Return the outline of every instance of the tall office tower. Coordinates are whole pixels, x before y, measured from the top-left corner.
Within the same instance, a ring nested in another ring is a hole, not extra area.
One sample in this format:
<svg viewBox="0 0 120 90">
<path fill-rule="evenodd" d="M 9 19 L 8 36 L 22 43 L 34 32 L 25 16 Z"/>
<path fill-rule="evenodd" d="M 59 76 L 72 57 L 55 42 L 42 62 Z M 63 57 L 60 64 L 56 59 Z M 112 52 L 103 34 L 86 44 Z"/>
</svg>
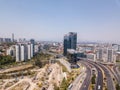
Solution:
<svg viewBox="0 0 120 90">
<path fill-rule="evenodd" d="M 25 59 L 25 49 L 24 45 L 22 45 L 20 46 L 21 54 L 21 61 L 24 61 Z"/>
<path fill-rule="evenodd" d="M 67 54 L 67 49 L 70 48 L 69 45 L 70 47 L 69 42 L 69 37 L 70 36 L 66 35 L 64 37 L 64 50 L 63 55 L 66 56 Z"/>
<path fill-rule="evenodd" d="M 29 44 L 27 45 L 28 53 L 28 59 L 31 59 L 31 45 Z"/>
<path fill-rule="evenodd" d="M 113 53 L 114 53 L 113 49 L 108 49 L 107 54 L 107 62 L 114 62 L 114 57 Z"/>
<path fill-rule="evenodd" d="M 67 49 L 72 49 L 76 50 L 77 42 L 77 33 L 73 32 L 69 32 L 69 34 L 65 35 L 64 38 L 64 53 L 63 53 L 65 57 L 67 54 Z"/>
<path fill-rule="evenodd" d="M 36 40 L 32 39 L 30 41 L 32 45 L 33 43 L 33 54 L 34 56 L 35 46 L 35 41 Z"/>
<path fill-rule="evenodd" d="M 69 37 L 70 49 L 72 49 L 76 50 L 77 44 L 77 33 L 73 32 L 69 32 Z"/>
<path fill-rule="evenodd" d="M 14 42 L 14 34 L 12 32 L 12 42 Z"/>
<path fill-rule="evenodd" d="M 32 58 L 34 53 L 32 52 L 34 52 L 33 45 L 34 44 L 29 45 L 31 46 L 31 58 Z"/>
<path fill-rule="evenodd" d="M 16 51 L 16 62 L 19 62 L 21 58 L 20 47 L 20 45 L 16 45 L 15 47 Z"/>
</svg>

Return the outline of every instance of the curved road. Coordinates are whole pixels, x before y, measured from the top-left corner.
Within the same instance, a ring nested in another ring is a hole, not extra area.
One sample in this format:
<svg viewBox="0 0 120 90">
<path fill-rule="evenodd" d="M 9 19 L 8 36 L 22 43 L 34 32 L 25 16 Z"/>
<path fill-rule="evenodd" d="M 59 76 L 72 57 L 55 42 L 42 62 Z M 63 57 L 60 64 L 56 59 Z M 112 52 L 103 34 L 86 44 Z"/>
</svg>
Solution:
<svg viewBox="0 0 120 90">
<path fill-rule="evenodd" d="M 86 71 L 87 75 L 83 83 L 82 84 L 81 88 L 79 89 L 82 90 L 89 90 L 89 86 L 91 82 L 91 76 L 92 72 L 91 71 L 91 67 L 84 62 L 83 61 L 79 61 L 79 63 L 81 63 L 85 65 L 87 69 Z"/>
<path fill-rule="evenodd" d="M 96 64 L 99 65 L 103 70 L 106 76 L 107 81 L 106 79 L 107 83 L 107 89 L 110 90 L 116 90 L 114 86 L 113 80 L 110 72 L 108 68 L 103 65 L 99 63 Z"/>
<path fill-rule="evenodd" d="M 103 90 L 103 74 L 101 68 L 100 69 L 99 65 L 95 64 L 94 62 L 88 61 L 87 62 L 93 65 L 96 69 L 98 73 L 97 80 L 95 88 L 95 90 Z"/>
</svg>

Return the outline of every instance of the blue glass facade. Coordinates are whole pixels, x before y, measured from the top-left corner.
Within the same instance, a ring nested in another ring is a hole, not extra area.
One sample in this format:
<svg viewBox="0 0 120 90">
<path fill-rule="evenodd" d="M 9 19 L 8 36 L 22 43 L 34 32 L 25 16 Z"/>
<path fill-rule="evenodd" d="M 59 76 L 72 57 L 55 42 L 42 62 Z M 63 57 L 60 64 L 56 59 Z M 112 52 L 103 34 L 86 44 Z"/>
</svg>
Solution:
<svg viewBox="0 0 120 90">
<path fill-rule="evenodd" d="M 72 49 L 76 50 L 77 44 L 77 33 L 73 32 L 69 32 L 69 34 L 65 35 L 64 38 L 64 53 L 63 53 L 65 57 L 67 54 L 67 49 Z"/>
</svg>

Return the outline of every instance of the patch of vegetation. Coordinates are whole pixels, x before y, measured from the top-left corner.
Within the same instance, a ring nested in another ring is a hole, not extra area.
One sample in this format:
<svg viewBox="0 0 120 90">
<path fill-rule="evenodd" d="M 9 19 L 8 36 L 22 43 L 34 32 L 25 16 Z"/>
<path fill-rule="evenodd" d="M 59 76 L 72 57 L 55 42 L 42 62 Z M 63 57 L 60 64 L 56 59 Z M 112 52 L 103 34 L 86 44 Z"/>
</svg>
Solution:
<svg viewBox="0 0 120 90">
<path fill-rule="evenodd" d="M 120 90 L 120 85 L 118 84 L 116 84 L 116 90 Z"/>
<path fill-rule="evenodd" d="M 0 66 L 3 65 L 10 64 L 15 62 L 15 59 L 12 57 L 8 55 L 9 56 L 0 56 Z"/>
<path fill-rule="evenodd" d="M 45 66 L 45 65 L 49 63 L 49 61 L 52 56 L 48 54 L 41 53 L 37 54 L 34 58 L 35 62 L 34 64 L 39 67 L 41 68 Z"/>
<path fill-rule="evenodd" d="M 64 78 L 60 86 L 60 90 L 67 90 L 67 89 L 69 85 L 68 80 L 67 80 Z"/>
<path fill-rule="evenodd" d="M 79 70 L 80 72 L 80 68 L 78 69 L 72 69 L 72 72 L 69 73 L 66 67 L 58 61 L 57 63 L 61 66 L 62 66 L 62 69 L 64 73 L 65 71 L 68 75 L 67 74 L 67 79 L 64 78 L 62 82 L 61 83 L 60 88 L 58 89 L 58 87 L 54 87 L 57 88 L 56 90 L 67 90 L 67 89 L 69 86 L 80 73 Z"/>
<path fill-rule="evenodd" d="M 96 82 L 96 75 L 93 75 L 92 79 L 91 80 L 92 84 L 95 84 Z"/>
<path fill-rule="evenodd" d="M 37 84 L 40 89 L 43 85 L 41 82 L 38 82 Z"/>
<path fill-rule="evenodd" d="M 116 62 L 120 62 L 120 60 L 116 60 Z"/>
<path fill-rule="evenodd" d="M 105 90 L 108 90 L 106 86 Z"/>
<path fill-rule="evenodd" d="M 91 86 L 92 90 L 94 90 L 94 88 L 95 88 L 93 84 L 91 84 Z"/>
</svg>

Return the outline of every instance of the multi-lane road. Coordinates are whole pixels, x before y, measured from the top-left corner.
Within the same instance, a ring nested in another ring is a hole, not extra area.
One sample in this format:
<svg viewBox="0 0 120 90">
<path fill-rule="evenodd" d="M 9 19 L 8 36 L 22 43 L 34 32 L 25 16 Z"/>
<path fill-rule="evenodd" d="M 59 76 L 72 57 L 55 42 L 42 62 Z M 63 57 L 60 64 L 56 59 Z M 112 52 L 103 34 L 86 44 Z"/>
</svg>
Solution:
<svg viewBox="0 0 120 90">
<path fill-rule="evenodd" d="M 115 87 L 113 80 L 113 77 L 111 76 L 113 76 L 109 69 L 105 66 L 104 65 L 99 63 L 100 62 L 96 63 L 98 62 L 88 61 L 91 63 L 93 63 L 97 66 L 101 68 L 101 71 L 102 69 L 104 73 L 101 72 L 103 74 L 106 76 L 107 89 L 110 90 L 116 90 Z M 100 75 L 99 78 L 103 78 L 104 77 Z M 98 72 L 100 72 L 99 70 L 98 70 L 97 68 Z M 103 86 L 102 84 L 101 88 L 102 86 Z M 98 90 L 97 88 L 96 90 Z M 98 81 L 98 83 L 99 83 L 99 82 Z M 102 90 L 103 89 L 101 89 L 101 90 Z"/>
<path fill-rule="evenodd" d="M 99 63 L 96 64 L 99 65 L 102 69 L 103 70 L 106 77 L 107 85 L 107 89 L 110 90 L 116 90 L 115 87 L 113 80 L 112 74 L 109 69 L 105 66 Z"/>
<path fill-rule="evenodd" d="M 92 74 L 90 65 L 85 62 L 81 61 L 82 62 L 78 62 L 84 64 L 85 65 L 87 70 L 86 71 L 87 75 L 84 81 L 83 82 L 81 87 L 80 90 L 89 90 L 89 86 L 91 82 L 91 76 Z"/>
<path fill-rule="evenodd" d="M 95 68 L 96 70 L 96 75 L 97 73 L 96 77 L 97 76 L 96 80 L 95 89 L 93 90 L 103 90 L 105 82 L 106 84 L 106 86 L 107 90 L 116 90 L 115 85 L 115 84 L 113 79 L 114 77 L 120 86 L 120 72 L 119 74 L 118 69 L 116 66 L 114 66 L 112 71 L 111 68 L 107 67 L 107 66 L 102 64 L 98 62 L 96 62 L 89 60 L 82 60 L 78 61 L 78 65 L 80 63 L 84 65 L 86 68 L 86 72 L 85 70 L 86 76 L 83 82 L 82 81 L 82 85 L 80 85 L 80 88 L 78 84 L 79 83 L 76 83 L 78 87 L 78 89 L 76 90 L 89 90 L 89 89 L 91 82 L 92 72 L 92 68 Z M 72 88 L 71 90 L 73 90 Z M 79 79 L 78 80 L 79 82 Z"/>
<path fill-rule="evenodd" d="M 102 64 L 88 60 L 81 60 L 83 61 L 78 61 L 83 63 L 88 65 L 86 65 L 88 71 L 87 71 L 87 76 L 89 77 L 86 77 L 85 82 L 84 80 L 83 85 L 80 90 L 88 90 L 88 86 L 90 85 L 91 77 L 90 79 L 90 74 L 92 73 L 88 72 L 89 71 L 91 71 L 91 68 L 87 66 L 93 65 L 91 66 L 95 66 L 93 67 L 96 68 L 97 73 L 97 77 L 95 86 L 95 90 L 103 90 L 103 86 L 104 82 L 106 82 L 107 84 L 107 89 L 110 90 L 117 90 L 115 89 L 114 80 L 113 82 L 114 75 L 109 69 L 109 68 Z M 105 81 L 104 81 L 104 77 L 103 76 L 107 77 L 106 78 L 106 81 Z M 120 79 L 119 76 L 118 79 Z M 86 84 L 87 82 L 87 86 Z M 116 71 L 116 68 L 115 69 Z"/>
<path fill-rule="evenodd" d="M 76 85 L 72 87 L 71 90 L 76 90 L 74 89 L 79 90 L 89 90 L 90 88 L 91 79 L 92 75 L 92 68 L 96 68 L 97 73 L 97 77 L 96 81 L 95 90 L 103 90 L 103 76 L 102 71 L 99 66 L 98 66 L 92 62 L 81 60 L 83 61 L 79 61 L 78 64 L 80 63 L 84 65 L 86 67 L 86 71 L 85 74 L 86 72 L 86 77 L 84 81 L 83 82 L 81 87 L 79 87 L 77 82 L 81 79 L 79 78 L 78 77 L 76 83 L 75 81 L 73 85 Z"/>
<path fill-rule="evenodd" d="M 94 62 L 88 61 L 87 62 L 91 64 L 96 68 L 97 74 L 97 81 L 95 86 L 95 90 L 103 90 L 103 74 L 101 68 L 100 69 L 99 65 L 95 64 Z"/>
</svg>

